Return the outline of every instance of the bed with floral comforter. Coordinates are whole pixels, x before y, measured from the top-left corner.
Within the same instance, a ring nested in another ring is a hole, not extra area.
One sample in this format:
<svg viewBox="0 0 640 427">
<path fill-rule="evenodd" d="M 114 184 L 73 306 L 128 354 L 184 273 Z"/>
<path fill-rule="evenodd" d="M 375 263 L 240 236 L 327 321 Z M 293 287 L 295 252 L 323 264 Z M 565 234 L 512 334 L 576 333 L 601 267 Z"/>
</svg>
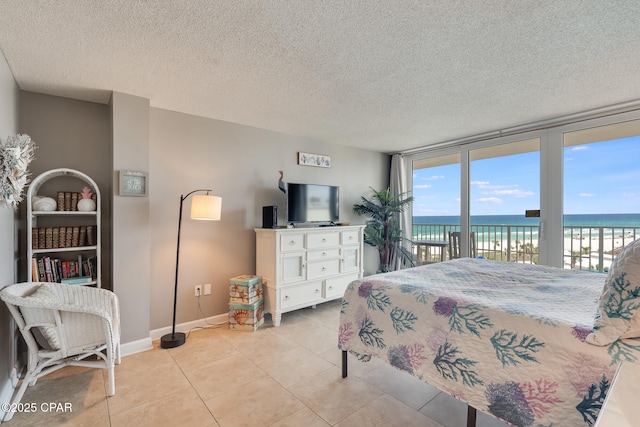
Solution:
<svg viewBox="0 0 640 427">
<path fill-rule="evenodd" d="M 605 274 L 540 266 L 471 259 L 459 259 L 364 278 L 350 283 L 344 295 L 340 320 L 339 347 L 365 361 L 373 356 L 409 373 L 458 398 L 473 407 L 515 426 L 582 426 L 594 423 L 620 360 L 639 363 L 640 339 L 607 339 L 597 335 L 611 328 L 604 323 L 632 317 L 640 306 L 640 284 L 624 282 L 630 277 L 625 271 L 617 284 Z"/>
</svg>

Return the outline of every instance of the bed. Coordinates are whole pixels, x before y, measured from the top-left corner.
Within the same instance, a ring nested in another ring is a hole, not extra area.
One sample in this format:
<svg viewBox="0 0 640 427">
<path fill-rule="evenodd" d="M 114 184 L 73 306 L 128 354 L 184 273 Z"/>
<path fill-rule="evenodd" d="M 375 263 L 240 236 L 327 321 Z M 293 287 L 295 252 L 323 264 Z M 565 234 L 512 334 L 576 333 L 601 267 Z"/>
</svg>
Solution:
<svg viewBox="0 0 640 427">
<path fill-rule="evenodd" d="M 630 262 L 614 262 L 609 274 L 561 269 L 551 267 L 464 258 L 366 277 L 350 283 L 345 293 L 340 314 L 339 347 L 343 352 L 343 377 L 347 376 L 347 351 L 364 361 L 375 357 L 415 376 L 467 403 L 474 417 L 476 408 L 514 426 L 591 426 L 595 421 L 619 362 L 640 363 L 640 312 L 640 273 L 629 266 L 640 271 L 640 240 L 625 248 Z"/>
</svg>

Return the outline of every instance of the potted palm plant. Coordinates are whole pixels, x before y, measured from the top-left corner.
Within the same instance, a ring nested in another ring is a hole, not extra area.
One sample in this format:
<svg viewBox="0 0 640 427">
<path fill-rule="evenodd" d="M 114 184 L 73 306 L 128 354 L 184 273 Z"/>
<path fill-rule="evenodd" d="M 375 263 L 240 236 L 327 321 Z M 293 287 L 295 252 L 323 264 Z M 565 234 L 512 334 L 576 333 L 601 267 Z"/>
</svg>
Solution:
<svg viewBox="0 0 640 427">
<path fill-rule="evenodd" d="M 386 272 L 393 271 L 397 259 L 403 266 L 414 266 L 412 251 L 402 243 L 413 243 L 404 237 L 399 222 L 399 214 L 409 208 L 413 201 L 413 197 L 409 196 L 405 193 L 393 195 L 390 188 L 379 191 L 372 188 L 373 196 L 369 199 L 361 197 L 362 203 L 353 205 L 353 212 L 358 215 L 369 217 L 364 232 L 364 241 L 378 249 L 380 265 L 380 272 Z"/>
</svg>

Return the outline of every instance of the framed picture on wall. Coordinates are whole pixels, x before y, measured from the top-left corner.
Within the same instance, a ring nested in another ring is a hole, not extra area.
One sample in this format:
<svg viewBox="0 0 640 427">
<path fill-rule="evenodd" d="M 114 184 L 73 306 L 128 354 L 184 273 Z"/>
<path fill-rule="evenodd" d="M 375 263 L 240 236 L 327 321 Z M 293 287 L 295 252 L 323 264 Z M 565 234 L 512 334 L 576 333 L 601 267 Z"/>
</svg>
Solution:
<svg viewBox="0 0 640 427">
<path fill-rule="evenodd" d="M 331 168 L 331 157 L 326 155 L 298 152 L 298 165 L 311 166 Z"/>
<path fill-rule="evenodd" d="M 119 173 L 119 196 L 148 196 L 148 175 L 146 172 L 122 170 Z"/>
</svg>

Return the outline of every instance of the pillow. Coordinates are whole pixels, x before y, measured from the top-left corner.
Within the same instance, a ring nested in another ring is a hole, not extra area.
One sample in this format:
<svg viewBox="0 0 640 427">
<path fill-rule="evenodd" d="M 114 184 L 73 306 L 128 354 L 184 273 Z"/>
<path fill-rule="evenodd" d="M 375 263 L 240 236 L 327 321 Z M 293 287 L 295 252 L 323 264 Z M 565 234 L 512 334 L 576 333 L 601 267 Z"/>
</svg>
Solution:
<svg viewBox="0 0 640 427">
<path fill-rule="evenodd" d="M 626 246 L 620 254 L 614 259 L 606 279 L 603 291 L 598 301 L 598 311 L 594 324 L 594 331 L 586 337 L 586 341 L 592 344 L 604 346 L 612 343 L 620 338 L 629 338 L 640 337 L 640 238 Z"/>
<path fill-rule="evenodd" d="M 55 325 L 55 317 L 52 310 L 41 308 L 25 307 L 21 307 L 22 314 L 27 324 L 40 324 L 44 323 L 51 324 L 51 326 L 41 326 L 30 329 L 37 343 L 45 350 L 56 350 L 60 349 L 60 343 L 57 331 Z M 55 291 L 50 284 L 44 283 L 39 286 L 34 292 L 26 297 L 29 301 L 33 301 L 44 304 L 51 303 L 61 303 Z"/>
</svg>

